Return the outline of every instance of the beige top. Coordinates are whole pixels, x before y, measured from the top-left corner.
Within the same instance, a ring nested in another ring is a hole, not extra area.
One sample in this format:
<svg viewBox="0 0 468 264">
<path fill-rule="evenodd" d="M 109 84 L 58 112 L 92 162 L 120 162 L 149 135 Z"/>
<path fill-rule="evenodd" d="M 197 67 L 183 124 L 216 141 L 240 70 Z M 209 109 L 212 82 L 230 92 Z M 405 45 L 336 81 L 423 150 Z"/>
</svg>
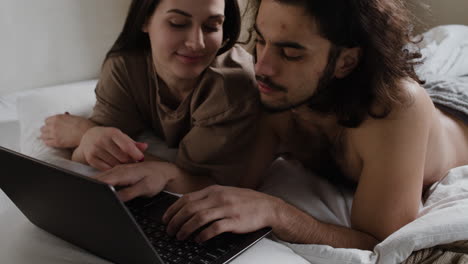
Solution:
<svg viewBox="0 0 468 264">
<path fill-rule="evenodd" d="M 212 176 L 220 184 L 237 184 L 237 176 L 245 167 L 254 138 L 260 109 L 254 74 L 252 56 L 236 45 L 232 50 L 218 57 L 215 61 L 204 73 L 198 86 L 174 110 L 161 94 L 161 89 L 165 84 L 158 77 L 153 67 L 151 54 L 133 54 L 113 56 L 106 60 L 102 68 L 101 76 L 96 89 L 97 102 L 91 120 L 101 125 L 116 127 L 133 138 L 146 129 L 151 129 L 157 137 L 163 138 L 169 147 L 179 148 L 176 164 L 191 173 Z"/>
</svg>

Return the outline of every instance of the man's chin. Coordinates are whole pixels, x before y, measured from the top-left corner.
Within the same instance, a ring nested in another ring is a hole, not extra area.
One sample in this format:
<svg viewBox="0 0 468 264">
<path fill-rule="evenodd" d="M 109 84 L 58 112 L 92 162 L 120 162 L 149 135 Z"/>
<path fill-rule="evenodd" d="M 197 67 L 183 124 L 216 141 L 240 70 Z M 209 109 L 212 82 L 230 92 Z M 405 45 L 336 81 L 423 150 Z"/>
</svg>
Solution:
<svg viewBox="0 0 468 264">
<path fill-rule="evenodd" d="M 305 99 L 305 100 L 297 102 L 298 103 L 292 103 L 285 105 L 275 105 L 269 104 L 266 102 L 262 100 L 261 99 L 261 104 L 264 110 L 265 111 L 269 113 L 277 113 L 282 112 L 289 111 L 293 109 L 303 105 L 307 105 L 313 96 L 310 97 Z"/>
<path fill-rule="evenodd" d="M 278 113 L 287 111 L 292 109 L 294 107 L 290 106 L 273 106 L 269 104 L 262 102 L 261 104 L 264 111 L 268 113 Z"/>
</svg>

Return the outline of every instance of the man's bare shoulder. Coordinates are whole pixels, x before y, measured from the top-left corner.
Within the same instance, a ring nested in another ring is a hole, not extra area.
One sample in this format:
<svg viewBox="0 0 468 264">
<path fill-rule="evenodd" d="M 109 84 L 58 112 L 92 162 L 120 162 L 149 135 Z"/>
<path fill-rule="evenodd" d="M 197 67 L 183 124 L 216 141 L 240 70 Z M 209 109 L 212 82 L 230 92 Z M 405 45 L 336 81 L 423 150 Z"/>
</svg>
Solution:
<svg viewBox="0 0 468 264">
<path fill-rule="evenodd" d="M 414 81 L 409 79 L 404 79 L 400 81 L 403 103 L 395 103 L 391 105 L 391 110 L 388 115 L 382 118 L 378 118 L 368 117 L 358 128 L 352 129 L 348 133 L 350 137 L 349 140 L 359 146 L 365 147 L 380 142 L 384 142 L 396 136 L 402 136 L 414 133 L 426 132 L 421 130 L 427 129 L 428 125 L 431 121 L 433 117 L 435 109 L 434 104 L 425 90 L 421 85 Z"/>
</svg>

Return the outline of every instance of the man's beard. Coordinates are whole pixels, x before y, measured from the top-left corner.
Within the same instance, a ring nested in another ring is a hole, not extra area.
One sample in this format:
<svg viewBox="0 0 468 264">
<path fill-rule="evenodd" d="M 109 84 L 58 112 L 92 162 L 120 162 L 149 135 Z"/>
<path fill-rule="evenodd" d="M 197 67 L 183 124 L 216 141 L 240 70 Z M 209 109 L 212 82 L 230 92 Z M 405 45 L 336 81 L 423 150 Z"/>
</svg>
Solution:
<svg viewBox="0 0 468 264">
<path fill-rule="evenodd" d="M 341 48 L 333 45 L 329 53 L 328 61 L 323 74 L 320 79 L 315 90 L 312 95 L 298 102 L 292 104 L 281 106 L 276 106 L 268 105 L 263 102 L 261 102 L 263 108 L 266 112 L 271 113 L 276 113 L 288 111 L 303 105 L 308 105 L 312 102 L 315 102 L 320 93 L 332 84 L 335 79 L 334 76 L 337 60 L 341 52 Z M 269 78 L 265 76 L 256 75 L 256 79 L 264 83 L 270 88 L 277 91 L 287 93 L 288 89 L 286 87 L 276 84 Z"/>
<path fill-rule="evenodd" d="M 285 94 L 289 91 L 286 87 L 279 85 L 275 83 L 268 77 L 260 75 L 256 75 L 256 80 L 261 82 L 268 86 L 271 89 L 277 92 L 281 92 Z M 262 101 L 261 102 L 263 109 L 267 112 L 272 113 L 276 113 L 286 111 L 292 108 L 294 107 L 287 106 L 283 107 L 279 106 L 272 106 L 267 104 Z"/>
<path fill-rule="evenodd" d="M 261 104 L 264 110 L 269 113 L 276 113 L 288 111 L 303 105 L 307 105 L 311 102 L 314 101 L 317 96 L 317 92 L 327 88 L 332 82 L 334 78 L 334 71 L 330 72 L 326 70 L 322 76 L 319 81 L 316 89 L 312 95 L 298 102 L 292 104 L 281 106 L 275 106 L 269 105 L 263 102 Z M 287 94 L 288 88 L 282 87 L 282 90 L 276 89 L 276 87 L 281 87 L 281 86 L 274 84 L 268 77 L 260 76 L 255 77 L 273 90 L 282 91 Z"/>
</svg>

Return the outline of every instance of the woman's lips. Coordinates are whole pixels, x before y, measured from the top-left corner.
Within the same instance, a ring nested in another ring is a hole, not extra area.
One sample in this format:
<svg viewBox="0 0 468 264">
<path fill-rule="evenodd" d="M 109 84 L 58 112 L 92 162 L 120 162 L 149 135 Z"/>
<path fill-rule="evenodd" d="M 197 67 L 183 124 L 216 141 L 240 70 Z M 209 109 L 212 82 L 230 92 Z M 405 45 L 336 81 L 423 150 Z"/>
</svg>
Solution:
<svg viewBox="0 0 468 264">
<path fill-rule="evenodd" d="M 178 53 L 176 54 L 181 61 L 185 63 L 192 64 L 197 63 L 203 60 L 204 56 L 202 55 L 190 55 L 180 54 Z"/>
</svg>

